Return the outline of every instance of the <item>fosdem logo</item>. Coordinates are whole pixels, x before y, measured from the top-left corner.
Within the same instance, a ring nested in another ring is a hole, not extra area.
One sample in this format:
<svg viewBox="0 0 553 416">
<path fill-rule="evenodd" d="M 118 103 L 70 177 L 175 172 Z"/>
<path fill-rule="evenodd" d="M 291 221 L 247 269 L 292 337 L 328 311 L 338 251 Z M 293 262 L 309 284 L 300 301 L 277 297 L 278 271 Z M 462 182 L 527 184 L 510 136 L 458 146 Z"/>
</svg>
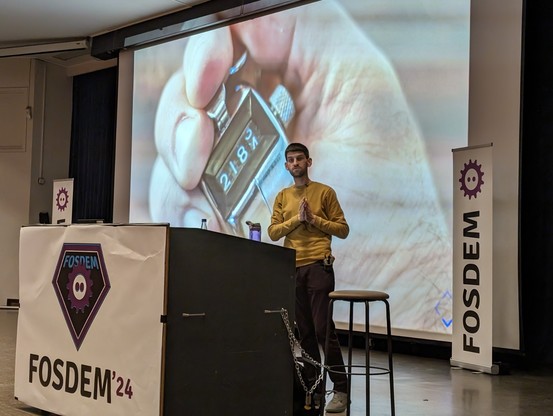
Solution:
<svg viewBox="0 0 553 416">
<path fill-rule="evenodd" d="M 483 182 L 484 173 L 482 170 L 482 165 L 477 163 L 477 160 L 472 161 L 470 158 L 469 162 L 464 164 L 464 168 L 460 172 L 460 188 L 464 193 L 464 197 L 468 196 L 470 201 L 472 197 L 476 198 L 478 193 L 481 192 L 484 181 Z"/>
<path fill-rule="evenodd" d="M 77 350 L 79 349 L 98 311 L 110 288 L 109 278 L 105 265 L 101 244 L 64 244 L 59 257 L 52 283 L 64 316 Z"/>
</svg>

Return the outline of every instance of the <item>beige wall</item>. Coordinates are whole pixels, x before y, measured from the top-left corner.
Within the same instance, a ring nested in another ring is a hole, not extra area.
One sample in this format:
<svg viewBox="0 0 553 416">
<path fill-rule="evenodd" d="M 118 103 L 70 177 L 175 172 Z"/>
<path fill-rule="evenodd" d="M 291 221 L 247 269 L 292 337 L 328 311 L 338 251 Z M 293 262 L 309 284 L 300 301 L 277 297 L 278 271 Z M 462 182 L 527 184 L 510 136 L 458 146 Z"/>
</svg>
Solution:
<svg viewBox="0 0 553 416">
<path fill-rule="evenodd" d="M 66 177 L 68 173 L 71 115 L 72 77 L 66 76 L 66 70 L 58 66 L 26 58 L 17 59 L 0 59 L 0 231 L 0 301 L 0 305 L 5 305 L 8 298 L 18 299 L 18 282 L 19 230 L 22 225 L 38 222 L 38 213 L 43 210 L 51 213 L 52 179 Z M 41 176 L 44 180 L 44 185 L 37 182 Z"/>
<path fill-rule="evenodd" d="M 69 160 L 71 129 L 72 105 L 72 77 L 67 76 L 64 68 L 43 62 L 36 62 L 36 87 L 40 92 L 35 100 L 35 108 L 34 117 L 35 127 L 33 137 L 33 149 L 30 187 L 31 191 L 29 216 L 28 223 L 37 223 L 39 219 L 39 212 L 48 212 L 52 219 L 52 202 L 53 180 L 67 178 L 69 171 Z"/>
<path fill-rule="evenodd" d="M 31 83 L 32 71 L 32 65 L 30 59 L 16 59 L 8 61 L 0 59 L 0 203 L 0 265 L 0 304 L 5 304 L 7 298 L 18 298 L 18 251 L 19 229 L 21 225 L 27 223 L 30 200 L 30 191 L 29 187 L 32 144 L 32 121 L 27 118 L 26 110 L 32 99 Z"/>
<path fill-rule="evenodd" d="M 518 237 L 519 187 L 519 151 L 521 56 L 522 32 L 522 0 L 479 0 L 471 2 L 471 20 L 469 116 L 469 145 L 493 143 L 494 180 L 493 219 L 494 225 L 493 298 L 494 309 L 493 324 L 493 346 L 514 349 L 519 349 Z"/>
</svg>

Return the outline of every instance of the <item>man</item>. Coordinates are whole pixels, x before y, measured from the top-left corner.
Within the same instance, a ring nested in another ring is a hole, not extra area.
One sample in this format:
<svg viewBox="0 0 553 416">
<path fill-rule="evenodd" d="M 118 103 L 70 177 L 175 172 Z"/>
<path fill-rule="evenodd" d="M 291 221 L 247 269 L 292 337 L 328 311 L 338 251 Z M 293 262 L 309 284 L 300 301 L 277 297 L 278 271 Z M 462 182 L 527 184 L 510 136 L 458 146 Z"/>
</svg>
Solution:
<svg viewBox="0 0 553 416">
<path fill-rule="evenodd" d="M 332 264 L 334 258 L 331 251 L 331 237 L 346 238 L 349 233 L 349 228 L 334 190 L 329 186 L 309 180 L 308 169 L 313 165 L 307 147 L 299 143 L 291 143 L 285 150 L 285 167 L 294 179 L 294 185 L 280 191 L 275 200 L 268 235 L 274 242 L 284 237 L 284 246 L 296 250 L 296 299 L 295 314 L 302 348 L 312 358 L 320 362 L 319 343 L 324 349 L 326 340 L 329 298 L 328 294 L 335 288 L 335 279 Z M 330 378 L 334 384 L 334 396 L 325 408 L 328 413 L 344 412 L 347 404 L 347 375 L 336 372 L 329 372 Z M 334 325 L 331 320 L 328 355 L 325 363 L 341 373 L 345 371 L 339 343 L 335 331 Z M 308 365 L 306 369 L 309 382 L 313 385 L 318 376 L 315 366 Z M 324 386 L 317 386 L 318 396 L 322 393 Z"/>
</svg>

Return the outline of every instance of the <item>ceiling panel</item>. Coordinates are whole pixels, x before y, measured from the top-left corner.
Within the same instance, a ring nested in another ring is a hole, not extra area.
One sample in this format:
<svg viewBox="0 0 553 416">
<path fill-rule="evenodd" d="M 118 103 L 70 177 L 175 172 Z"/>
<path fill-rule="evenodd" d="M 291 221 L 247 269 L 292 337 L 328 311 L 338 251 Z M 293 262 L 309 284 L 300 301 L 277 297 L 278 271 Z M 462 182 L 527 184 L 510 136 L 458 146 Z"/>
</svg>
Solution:
<svg viewBox="0 0 553 416">
<path fill-rule="evenodd" d="M 187 8 L 193 5 L 205 2 L 206 0 L 61 0 L 0 0 L 0 47 L 14 45 L 56 41 L 62 39 L 81 39 L 113 30 L 138 22 Z"/>
</svg>

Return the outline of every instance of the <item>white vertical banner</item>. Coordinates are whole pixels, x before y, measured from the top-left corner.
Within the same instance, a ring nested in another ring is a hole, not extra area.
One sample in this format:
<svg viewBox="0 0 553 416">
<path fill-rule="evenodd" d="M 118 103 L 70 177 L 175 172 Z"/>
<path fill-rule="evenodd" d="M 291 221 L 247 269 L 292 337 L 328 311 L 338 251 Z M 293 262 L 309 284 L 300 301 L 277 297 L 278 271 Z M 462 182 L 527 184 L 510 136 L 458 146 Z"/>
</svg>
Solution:
<svg viewBox="0 0 553 416">
<path fill-rule="evenodd" d="M 492 363 L 493 330 L 493 182 L 492 144 L 453 149 L 453 310 L 453 328 L 451 365 L 493 374 L 498 373 L 498 367 Z"/>
<path fill-rule="evenodd" d="M 52 213 L 52 224 L 65 225 L 70 225 L 72 222 L 72 212 L 73 190 L 73 178 L 68 179 L 53 180 L 53 190 Z"/>
</svg>

